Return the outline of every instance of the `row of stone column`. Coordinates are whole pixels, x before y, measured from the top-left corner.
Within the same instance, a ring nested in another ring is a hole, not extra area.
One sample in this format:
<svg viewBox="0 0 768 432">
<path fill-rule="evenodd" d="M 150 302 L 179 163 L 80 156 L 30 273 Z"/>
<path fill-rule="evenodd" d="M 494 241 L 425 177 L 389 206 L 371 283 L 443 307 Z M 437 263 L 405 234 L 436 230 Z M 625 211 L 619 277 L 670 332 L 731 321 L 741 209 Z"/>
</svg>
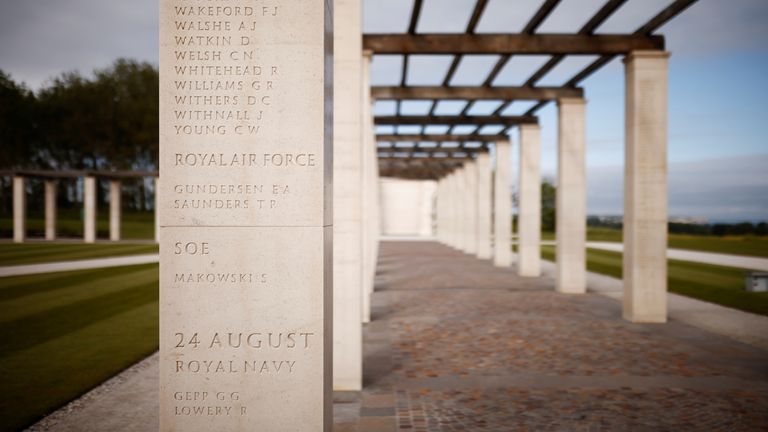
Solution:
<svg viewBox="0 0 768 432">
<path fill-rule="evenodd" d="M 370 320 L 371 304 L 378 250 L 380 216 L 379 211 L 379 175 L 369 78 L 372 53 L 362 51 L 361 22 L 361 1 L 342 1 L 334 3 L 334 58 L 333 171 L 333 389 L 344 391 L 358 391 L 362 389 L 362 325 Z"/>
<path fill-rule="evenodd" d="M 668 52 L 633 52 L 625 58 L 626 102 L 623 283 L 623 315 L 632 322 L 665 322 L 667 314 L 666 297 L 667 288 L 666 265 L 667 229 L 667 88 Z M 507 140 L 495 144 L 495 190 L 491 194 L 489 154 L 482 153 L 438 182 L 437 235 L 441 242 L 482 259 L 492 258 L 495 266 L 511 266 L 511 234 L 510 145 Z M 587 197 L 586 168 L 586 100 L 570 98 L 558 100 L 558 155 L 556 207 L 556 291 L 571 294 L 585 293 L 587 285 L 586 250 L 586 219 Z M 540 275 L 541 185 L 540 172 L 540 129 L 538 125 L 520 125 L 518 236 L 518 275 L 534 278 Z M 488 240 L 493 238 L 493 256 L 488 255 Z M 493 205 L 493 230 L 487 223 Z"/>
<path fill-rule="evenodd" d="M 97 236 L 97 178 L 93 176 L 85 176 L 83 186 L 83 238 L 85 243 L 95 243 Z M 26 239 L 26 176 L 14 176 L 12 182 L 13 186 L 13 242 L 22 244 Z M 57 180 L 45 179 L 44 187 L 45 240 L 52 241 L 57 239 Z M 121 205 L 121 181 L 112 179 L 109 183 L 109 228 L 109 241 L 121 241 L 121 222 L 122 216 Z M 157 207 L 157 182 L 155 188 L 155 214 Z M 157 240 L 157 218 L 156 218 L 155 240 Z"/>
</svg>

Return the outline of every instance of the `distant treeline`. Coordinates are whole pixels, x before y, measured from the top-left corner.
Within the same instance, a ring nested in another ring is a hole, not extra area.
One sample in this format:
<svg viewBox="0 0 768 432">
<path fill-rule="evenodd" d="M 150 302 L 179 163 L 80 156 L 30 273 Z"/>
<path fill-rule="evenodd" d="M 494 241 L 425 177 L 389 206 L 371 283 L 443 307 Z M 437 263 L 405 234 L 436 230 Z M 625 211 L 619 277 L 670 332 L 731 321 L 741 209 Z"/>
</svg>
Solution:
<svg viewBox="0 0 768 432">
<path fill-rule="evenodd" d="M 21 84 L 13 81 L 9 75 L 0 70 L 0 169 L 44 169 L 153 170 L 157 168 L 158 145 L 158 70 L 149 63 L 120 59 L 108 68 L 95 71 L 92 78 L 87 78 L 76 72 L 67 73 L 55 78 L 35 93 Z M 136 199 L 127 199 L 126 206 L 140 211 L 151 207 L 151 182 L 131 181 L 124 185 Z M 59 195 L 60 206 L 72 204 L 80 198 L 75 181 L 63 181 Z M 0 212 L 9 212 L 11 202 L 9 180 L 5 178 L 0 188 Z M 35 193 L 41 186 L 31 181 L 29 192 L 30 207 L 39 208 L 42 194 Z M 106 192 L 107 184 L 101 181 L 100 190 Z"/>
<path fill-rule="evenodd" d="M 768 223 L 764 222 L 756 223 L 745 222 L 730 224 L 721 223 L 707 224 L 669 222 L 668 227 L 668 233 L 684 234 L 725 236 L 732 235 L 754 235 L 763 236 L 768 235 Z M 618 229 L 622 229 L 622 223 L 613 219 L 609 220 L 595 216 L 590 216 L 587 220 L 587 226 Z"/>
</svg>

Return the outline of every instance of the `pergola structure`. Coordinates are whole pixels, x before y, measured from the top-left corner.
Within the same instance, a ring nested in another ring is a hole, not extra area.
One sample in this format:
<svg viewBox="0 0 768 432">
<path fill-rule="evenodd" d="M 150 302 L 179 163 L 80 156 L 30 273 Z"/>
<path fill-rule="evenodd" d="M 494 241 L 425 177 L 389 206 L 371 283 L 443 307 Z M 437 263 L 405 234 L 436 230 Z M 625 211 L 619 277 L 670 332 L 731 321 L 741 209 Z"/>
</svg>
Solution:
<svg viewBox="0 0 768 432">
<path fill-rule="evenodd" d="M 437 238 L 444 243 L 484 259 L 492 258 L 496 265 L 508 266 L 512 263 L 511 242 L 510 142 L 507 134 L 516 127 L 520 135 L 518 254 L 517 268 L 520 276 L 540 276 L 540 128 L 536 113 L 548 103 L 557 103 L 559 115 L 557 213 L 557 291 L 574 294 L 586 292 L 586 112 L 585 89 L 579 86 L 590 75 L 618 57 L 624 57 L 626 88 L 626 137 L 624 228 L 624 317 L 633 322 L 666 322 L 667 142 L 667 93 L 668 55 L 664 37 L 653 33 L 697 0 L 672 0 L 666 7 L 630 33 L 598 35 L 597 30 L 629 0 L 607 0 L 576 32 L 568 34 L 544 34 L 537 31 L 562 1 L 545 0 L 519 34 L 481 34 L 476 30 L 489 0 L 477 0 L 463 34 L 427 34 L 416 32 L 424 1 L 414 0 L 407 32 L 394 34 L 364 34 L 362 44 L 366 61 L 377 55 L 402 55 L 400 85 L 370 87 L 370 98 L 376 101 L 395 101 L 394 114 L 373 117 L 375 126 L 391 126 L 391 132 L 376 135 L 380 176 L 438 181 L 436 212 Z M 440 86 L 408 86 L 409 60 L 412 55 L 453 56 Z M 478 86 L 455 86 L 451 84 L 465 55 L 495 55 L 499 58 Z M 545 55 L 550 57 L 519 86 L 496 85 L 498 76 L 514 56 Z M 598 58 L 558 86 L 538 86 L 539 82 L 569 55 L 592 55 Z M 447 116 L 435 112 L 440 100 L 461 100 L 467 102 L 457 115 Z M 404 115 L 401 105 L 404 101 L 427 101 L 431 104 L 425 115 Z M 500 101 L 497 109 L 483 115 L 471 115 L 472 108 L 478 101 Z M 535 101 L 526 112 L 516 115 L 504 114 L 514 101 Z M 497 129 L 490 135 L 483 130 L 490 125 Z M 400 126 L 408 125 L 408 133 L 398 133 Z M 427 133 L 442 126 L 442 134 Z M 489 150 L 494 150 L 495 168 Z M 495 188 L 490 183 L 494 171 Z"/>
<path fill-rule="evenodd" d="M 43 180 L 44 186 L 45 240 L 52 241 L 57 239 L 56 222 L 57 218 L 56 199 L 59 180 L 67 178 L 72 179 L 83 178 L 83 214 L 84 234 L 83 238 L 85 243 L 95 243 L 97 235 L 97 181 L 100 179 L 109 181 L 110 225 L 110 241 L 119 241 L 121 237 L 121 193 L 122 181 L 126 179 L 153 177 L 157 183 L 158 171 L 153 171 L 59 170 L 0 170 L 0 177 L 12 177 L 13 193 L 13 241 L 20 244 L 26 240 L 26 181 L 30 178 L 38 178 Z M 157 241 L 158 226 L 157 211 L 157 192 L 155 198 L 155 240 Z"/>
<path fill-rule="evenodd" d="M 662 322 L 666 321 L 667 139 L 667 58 L 664 37 L 653 33 L 696 1 L 676 0 L 637 28 L 624 34 L 598 34 L 599 27 L 626 4 L 643 0 L 608 0 L 575 32 L 564 34 L 540 34 L 539 29 L 560 5 L 561 0 L 540 0 L 540 6 L 519 33 L 487 34 L 476 31 L 491 0 L 476 0 L 464 32 L 456 34 L 427 34 L 416 32 L 425 1 L 415 0 L 406 31 L 398 34 L 362 34 L 362 0 L 352 0 L 334 3 L 333 92 L 333 387 L 337 390 L 362 390 L 362 325 L 370 319 L 380 222 L 379 176 L 437 181 L 435 209 L 438 241 L 483 259 L 492 259 L 497 266 L 511 266 L 514 259 L 511 249 L 511 147 L 508 135 L 514 127 L 520 132 L 517 270 L 521 276 L 540 276 L 540 125 L 536 114 L 548 103 L 558 104 L 558 151 L 556 289 L 562 293 L 578 294 L 586 291 L 586 126 L 586 90 L 579 86 L 588 76 L 618 57 L 624 57 L 626 85 L 626 122 L 624 240 L 624 317 L 634 322 Z M 408 76 L 412 56 L 453 56 L 440 86 L 409 86 Z M 452 85 L 465 55 L 498 55 L 496 63 L 477 86 Z M 517 56 L 546 55 L 549 59 L 517 87 L 496 84 L 505 67 Z M 404 60 L 398 86 L 370 86 L 371 61 L 377 55 L 399 55 Z M 557 86 L 538 85 L 546 76 L 571 55 L 597 55 L 597 59 Z M 86 242 L 95 240 L 95 184 L 97 176 L 119 180 L 115 173 L 78 173 L 85 178 Z M 15 220 L 23 220 L 24 178 L 38 176 L 53 180 L 53 176 L 14 171 L 14 208 Z M 403 101 L 431 101 L 428 109 L 420 115 L 409 115 L 402 108 Z M 455 115 L 446 115 L 437 109 L 441 101 L 467 101 Z M 394 113 L 373 116 L 373 101 L 395 101 Z M 475 116 L 472 107 L 488 100 L 501 101 L 495 109 Z M 509 115 L 508 109 L 514 101 L 533 101 L 529 110 Z M 55 183 L 46 183 L 46 193 L 55 194 Z M 389 125 L 390 131 L 376 135 L 376 130 Z"/>
</svg>

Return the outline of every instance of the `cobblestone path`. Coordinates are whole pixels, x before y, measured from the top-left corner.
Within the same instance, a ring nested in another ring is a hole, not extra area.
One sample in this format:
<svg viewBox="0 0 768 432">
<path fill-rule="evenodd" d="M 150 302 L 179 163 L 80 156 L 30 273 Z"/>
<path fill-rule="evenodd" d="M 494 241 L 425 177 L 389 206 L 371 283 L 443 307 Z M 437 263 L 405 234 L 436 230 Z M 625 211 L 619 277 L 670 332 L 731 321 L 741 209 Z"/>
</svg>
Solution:
<svg viewBox="0 0 768 432">
<path fill-rule="evenodd" d="M 490 264 L 433 242 L 382 242 L 371 323 L 365 326 L 365 389 L 362 393 L 336 394 L 336 431 L 683 431 L 768 431 L 768 352 L 674 321 L 661 325 L 634 325 L 621 319 L 620 303 L 599 295 L 566 295 L 555 293 L 551 280 L 519 278 L 512 269 L 497 269 Z"/>
</svg>

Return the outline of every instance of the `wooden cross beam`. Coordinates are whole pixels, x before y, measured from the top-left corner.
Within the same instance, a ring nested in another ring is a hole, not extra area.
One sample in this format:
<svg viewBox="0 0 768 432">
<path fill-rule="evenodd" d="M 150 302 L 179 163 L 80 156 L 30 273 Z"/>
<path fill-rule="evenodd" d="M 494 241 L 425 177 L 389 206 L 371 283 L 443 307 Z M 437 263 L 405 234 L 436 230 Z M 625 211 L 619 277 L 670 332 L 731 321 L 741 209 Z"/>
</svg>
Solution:
<svg viewBox="0 0 768 432">
<path fill-rule="evenodd" d="M 380 125 L 474 125 L 478 126 L 489 125 L 497 125 L 512 126 L 522 124 L 537 124 L 539 119 L 535 116 L 507 116 L 495 115 L 493 116 L 378 116 L 374 117 L 375 124 Z"/>
<path fill-rule="evenodd" d="M 430 54 L 434 55 L 455 54 L 545 55 L 618 55 L 637 50 L 665 50 L 664 36 L 643 34 L 602 34 L 598 35 L 584 34 L 465 34 L 371 34 L 363 36 L 363 49 L 370 50 L 377 54 Z"/>
</svg>

